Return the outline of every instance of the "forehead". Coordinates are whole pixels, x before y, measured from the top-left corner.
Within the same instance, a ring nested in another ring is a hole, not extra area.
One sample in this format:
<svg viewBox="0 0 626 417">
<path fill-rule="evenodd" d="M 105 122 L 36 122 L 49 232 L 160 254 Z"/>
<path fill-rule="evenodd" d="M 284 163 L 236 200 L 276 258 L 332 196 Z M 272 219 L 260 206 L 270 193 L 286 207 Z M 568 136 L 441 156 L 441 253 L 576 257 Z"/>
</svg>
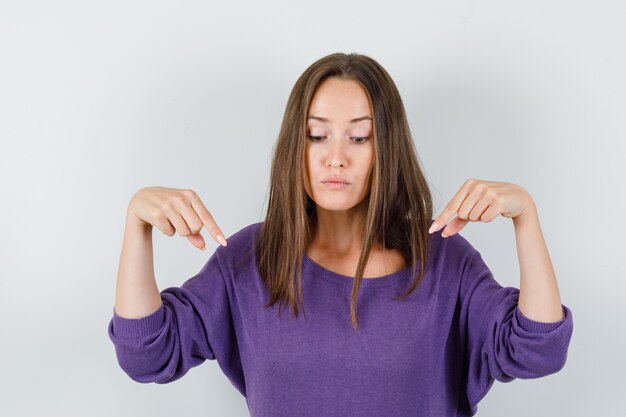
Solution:
<svg viewBox="0 0 626 417">
<path fill-rule="evenodd" d="M 364 116 L 372 116 L 368 97 L 366 92 L 360 84 L 353 80 L 341 80 L 335 77 L 331 77 L 320 84 L 317 89 L 311 101 L 307 117 L 307 121 L 313 121 L 329 123 L 348 123 Z"/>
</svg>

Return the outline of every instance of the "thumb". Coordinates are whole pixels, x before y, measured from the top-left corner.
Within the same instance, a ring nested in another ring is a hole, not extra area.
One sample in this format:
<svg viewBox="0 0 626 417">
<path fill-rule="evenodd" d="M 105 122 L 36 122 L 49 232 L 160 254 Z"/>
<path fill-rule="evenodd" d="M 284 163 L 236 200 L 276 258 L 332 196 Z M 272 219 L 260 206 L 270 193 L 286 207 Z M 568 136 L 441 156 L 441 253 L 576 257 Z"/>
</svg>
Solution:
<svg viewBox="0 0 626 417">
<path fill-rule="evenodd" d="M 195 234 L 191 234 L 185 237 L 196 247 L 199 249 L 204 250 L 202 251 L 206 250 L 206 244 L 204 239 L 201 234 L 202 233 L 199 233 Z"/>
</svg>

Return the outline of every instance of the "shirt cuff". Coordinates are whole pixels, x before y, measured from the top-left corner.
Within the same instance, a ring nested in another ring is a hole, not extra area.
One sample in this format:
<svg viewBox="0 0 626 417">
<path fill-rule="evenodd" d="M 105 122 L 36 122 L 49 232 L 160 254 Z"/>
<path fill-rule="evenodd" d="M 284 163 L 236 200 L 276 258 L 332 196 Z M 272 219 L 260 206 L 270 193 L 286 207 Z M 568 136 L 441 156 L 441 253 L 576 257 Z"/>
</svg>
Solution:
<svg viewBox="0 0 626 417">
<path fill-rule="evenodd" d="M 161 305 L 159 309 L 145 317 L 137 318 L 125 318 L 118 315 L 113 307 L 113 316 L 112 321 L 113 331 L 116 336 L 126 338 L 139 338 L 151 335 L 155 333 L 161 329 L 165 320 L 165 310 L 164 305 Z"/>
<path fill-rule="evenodd" d="M 540 333 L 546 333 L 551 331 L 559 327 L 568 317 L 569 313 L 566 307 L 562 305 L 563 319 L 555 322 L 542 322 L 533 320 L 523 315 L 521 311 L 517 305 L 515 312 L 516 317 L 519 324 L 523 329 L 529 332 Z"/>
</svg>

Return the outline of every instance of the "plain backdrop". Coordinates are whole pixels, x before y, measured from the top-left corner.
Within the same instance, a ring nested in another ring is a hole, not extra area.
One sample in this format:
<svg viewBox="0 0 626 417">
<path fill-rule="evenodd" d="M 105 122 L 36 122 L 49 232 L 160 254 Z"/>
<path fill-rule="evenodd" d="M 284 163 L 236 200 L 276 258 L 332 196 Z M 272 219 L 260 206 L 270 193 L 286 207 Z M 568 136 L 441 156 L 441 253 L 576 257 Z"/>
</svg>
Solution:
<svg viewBox="0 0 626 417">
<path fill-rule="evenodd" d="M 195 189 L 227 236 L 254 222 L 264 220 L 271 156 L 288 96 L 297 78 L 314 61 L 333 52 L 359 52 L 375 58 L 393 77 L 402 96 L 418 152 L 431 185 L 438 215 L 467 178 L 514 182 L 529 190 L 537 205 L 542 228 L 557 275 L 562 302 L 573 311 L 574 329 L 566 365 L 560 372 L 540 379 L 496 383 L 479 405 L 480 416 L 624 416 L 626 407 L 620 397 L 626 391 L 625 328 L 624 212 L 626 84 L 624 3 L 619 1 L 336 1 L 193 2 L 189 1 L 1 1 L 0 6 L 0 338 L 0 416 L 169 416 L 248 415 L 245 400 L 226 379 L 215 361 L 206 361 L 172 384 L 136 384 L 119 368 L 107 330 L 112 313 L 127 203 L 137 189 L 152 185 Z M 479 250 L 502 286 L 519 286 L 519 269 L 512 220 L 501 217 L 490 223 L 470 223 L 460 232 Z M 159 288 L 178 286 L 198 271 L 218 245 L 202 230 L 210 248 L 203 253 L 177 234 L 170 238 L 154 229 L 155 271 Z"/>
</svg>

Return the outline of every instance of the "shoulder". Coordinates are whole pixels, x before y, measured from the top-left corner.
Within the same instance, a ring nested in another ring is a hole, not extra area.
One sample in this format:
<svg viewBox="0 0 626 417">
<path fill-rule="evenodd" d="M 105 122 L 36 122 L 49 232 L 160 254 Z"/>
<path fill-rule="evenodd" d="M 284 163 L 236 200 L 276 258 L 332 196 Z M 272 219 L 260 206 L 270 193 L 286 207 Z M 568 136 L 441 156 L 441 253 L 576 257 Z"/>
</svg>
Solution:
<svg viewBox="0 0 626 417">
<path fill-rule="evenodd" d="M 441 236 L 441 231 L 437 232 L 440 244 L 442 249 L 446 252 L 447 256 L 459 256 L 469 254 L 473 254 L 476 250 L 466 237 L 465 237 L 459 232 L 451 236 L 445 237 L 445 238 Z"/>
<path fill-rule="evenodd" d="M 480 254 L 478 250 L 459 232 L 451 236 L 445 237 L 441 236 L 442 230 L 433 233 L 432 237 L 433 261 L 440 268 L 444 268 L 449 271 L 454 270 L 460 273 L 476 254 Z"/>
<path fill-rule="evenodd" d="M 253 244 L 260 231 L 262 226 L 264 222 L 257 222 L 245 226 L 233 234 L 227 237 L 227 246 L 222 248 L 226 249 L 231 248 L 235 249 L 239 248 Z"/>
<path fill-rule="evenodd" d="M 255 260 L 254 251 L 256 247 L 256 241 L 259 233 L 264 222 L 257 222 L 245 226 L 229 236 L 226 237 L 227 245 L 223 246 L 219 245 L 215 251 L 215 255 L 219 260 L 221 266 L 225 269 L 238 269 L 243 264 L 251 263 Z"/>
<path fill-rule="evenodd" d="M 434 285 L 440 288 L 440 296 L 450 300 L 455 299 L 467 290 L 469 284 L 474 281 L 473 277 L 483 273 L 477 268 L 482 260 L 477 256 L 478 252 L 466 237 L 459 233 L 446 237 L 441 236 L 441 230 L 430 234 L 429 265 L 428 270 L 432 276 L 431 278 L 435 283 Z"/>
</svg>

